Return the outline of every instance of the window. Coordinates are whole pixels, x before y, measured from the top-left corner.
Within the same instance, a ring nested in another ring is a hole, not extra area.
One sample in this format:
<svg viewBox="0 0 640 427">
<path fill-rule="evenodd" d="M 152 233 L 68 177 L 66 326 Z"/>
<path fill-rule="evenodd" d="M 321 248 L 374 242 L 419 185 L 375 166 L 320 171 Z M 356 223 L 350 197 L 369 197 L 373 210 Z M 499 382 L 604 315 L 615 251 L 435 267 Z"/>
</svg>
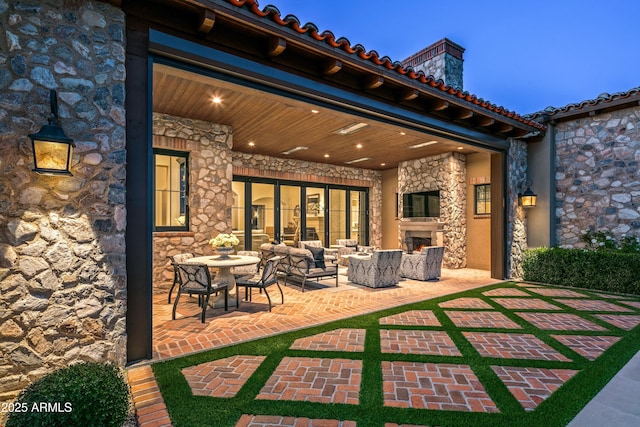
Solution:
<svg viewBox="0 0 640 427">
<path fill-rule="evenodd" d="M 490 184 L 481 184 L 479 185 L 475 185 L 475 215 L 489 215 L 491 212 L 491 197 Z"/>
<path fill-rule="evenodd" d="M 188 152 L 183 152 L 155 149 L 154 154 L 154 230 L 159 231 L 185 231 L 189 229 L 188 201 Z"/>
</svg>

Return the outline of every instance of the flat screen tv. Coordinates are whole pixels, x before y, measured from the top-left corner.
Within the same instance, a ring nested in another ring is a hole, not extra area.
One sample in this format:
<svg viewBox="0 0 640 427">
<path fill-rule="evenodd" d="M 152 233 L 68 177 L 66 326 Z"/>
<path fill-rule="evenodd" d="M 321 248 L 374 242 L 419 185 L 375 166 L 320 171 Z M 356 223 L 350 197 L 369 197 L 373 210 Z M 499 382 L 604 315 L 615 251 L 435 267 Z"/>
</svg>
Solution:
<svg viewBox="0 0 640 427">
<path fill-rule="evenodd" d="M 435 190 L 433 191 L 429 191 L 403 194 L 403 217 L 408 218 L 422 217 L 420 218 L 439 217 L 440 215 L 440 190 Z"/>
</svg>

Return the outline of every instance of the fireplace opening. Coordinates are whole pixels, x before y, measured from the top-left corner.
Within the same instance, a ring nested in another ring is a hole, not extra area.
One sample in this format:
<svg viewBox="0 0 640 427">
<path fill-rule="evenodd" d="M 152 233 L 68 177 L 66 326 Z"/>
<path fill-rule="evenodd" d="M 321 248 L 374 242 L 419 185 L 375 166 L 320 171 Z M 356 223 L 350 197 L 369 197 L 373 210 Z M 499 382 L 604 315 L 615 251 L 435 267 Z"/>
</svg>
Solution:
<svg viewBox="0 0 640 427">
<path fill-rule="evenodd" d="M 432 242 L 431 238 L 427 237 L 421 237 L 409 236 L 405 238 L 405 244 L 407 253 L 420 252 L 424 247 L 431 246 Z"/>
</svg>

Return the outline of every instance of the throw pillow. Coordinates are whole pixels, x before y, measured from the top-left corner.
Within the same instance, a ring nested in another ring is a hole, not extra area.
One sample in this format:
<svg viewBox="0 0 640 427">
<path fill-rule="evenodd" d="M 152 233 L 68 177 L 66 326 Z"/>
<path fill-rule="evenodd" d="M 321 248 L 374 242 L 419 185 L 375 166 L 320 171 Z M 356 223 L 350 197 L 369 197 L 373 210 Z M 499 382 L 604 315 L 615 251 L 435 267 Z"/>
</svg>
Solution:
<svg viewBox="0 0 640 427">
<path fill-rule="evenodd" d="M 324 259 L 324 248 L 320 248 L 307 245 L 305 245 L 305 249 L 309 250 L 312 253 L 315 264 L 315 267 L 318 268 L 326 269 L 326 267 Z"/>
</svg>

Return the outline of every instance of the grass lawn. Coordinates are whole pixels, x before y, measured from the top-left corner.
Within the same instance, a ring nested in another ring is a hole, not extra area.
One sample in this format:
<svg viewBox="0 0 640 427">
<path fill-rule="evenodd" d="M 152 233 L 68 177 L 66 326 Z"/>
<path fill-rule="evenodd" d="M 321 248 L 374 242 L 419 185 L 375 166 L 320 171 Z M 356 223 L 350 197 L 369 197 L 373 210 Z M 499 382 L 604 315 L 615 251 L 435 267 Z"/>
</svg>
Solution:
<svg viewBox="0 0 640 427">
<path fill-rule="evenodd" d="M 386 423 L 427 426 L 560 426 L 567 424 L 625 364 L 640 348 L 640 298 L 612 295 L 590 290 L 543 287 L 507 282 L 426 301 L 154 364 L 153 369 L 174 426 L 235 426 L 243 414 L 354 421 L 358 427 L 384 427 Z M 210 391 L 217 385 L 224 388 L 237 383 L 238 390 L 227 390 L 226 397 L 194 395 L 185 375 L 190 378 L 194 387 Z M 246 369 L 243 380 L 233 380 L 229 371 L 238 368 Z"/>
</svg>

